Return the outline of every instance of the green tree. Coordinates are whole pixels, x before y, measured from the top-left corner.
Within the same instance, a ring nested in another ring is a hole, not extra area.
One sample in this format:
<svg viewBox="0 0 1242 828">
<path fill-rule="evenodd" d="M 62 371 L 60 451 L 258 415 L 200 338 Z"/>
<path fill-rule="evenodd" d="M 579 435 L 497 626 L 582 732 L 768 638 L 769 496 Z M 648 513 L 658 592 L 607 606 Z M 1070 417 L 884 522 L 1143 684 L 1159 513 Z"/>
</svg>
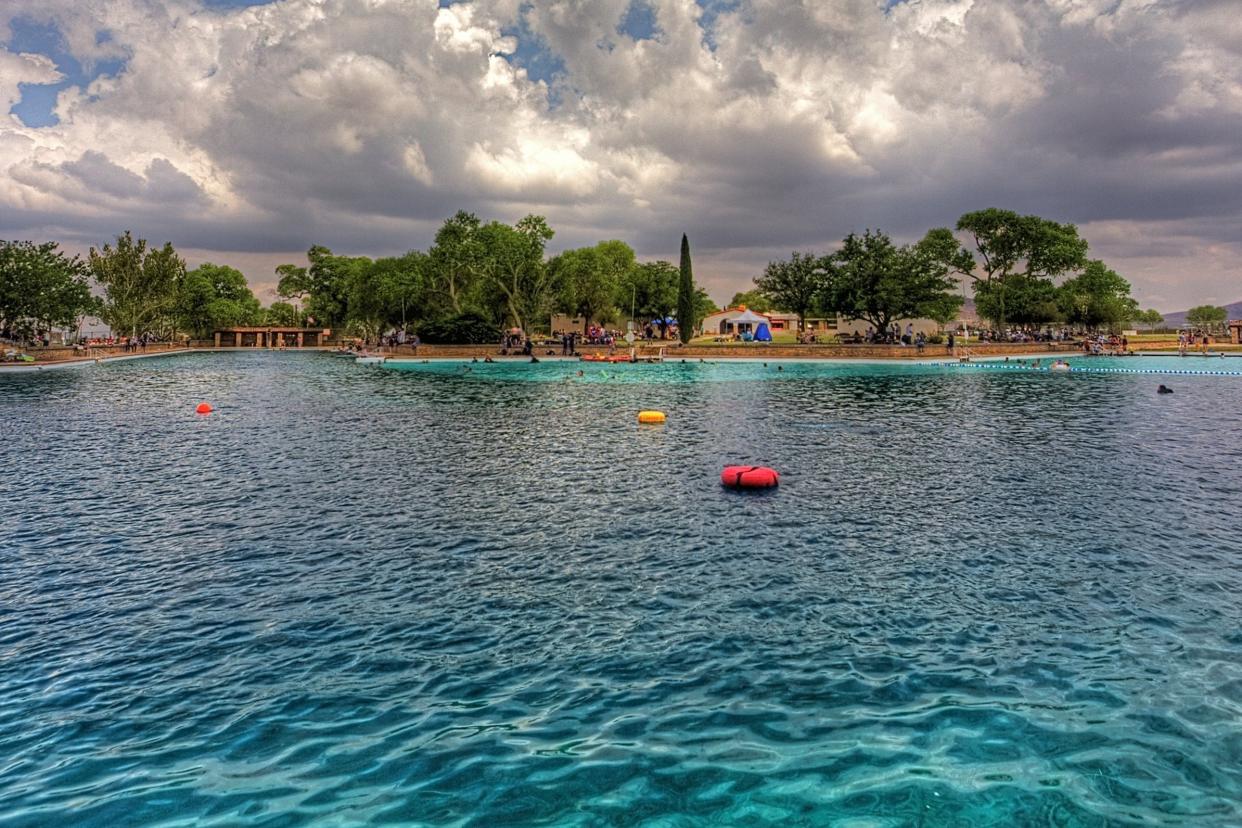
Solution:
<svg viewBox="0 0 1242 828">
<path fill-rule="evenodd" d="M 898 248 L 883 232 L 867 230 L 862 236 L 851 234 L 844 240 L 841 249 L 824 261 L 829 272 L 825 305 L 848 318 L 866 320 L 879 331 L 885 331 L 898 319 L 940 316 L 955 315 L 961 301 L 955 290 L 956 285 L 936 241 Z"/>
<path fill-rule="evenodd" d="M 481 221 L 474 214 L 459 210 L 454 216 L 446 220 L 436 234 L 433 247 L 429 251 L 429 274 L 433 288 L 442 295 L 453 314 L 461 314 L 464 301 L 483 268 L 484 249 L 480 235 Z"/>
<path fill-rule="evenodd" d="M 754 280 L 758 292 L 769 299 L 775 308 L 797 314 L 799 332 L 804 329 L 807 314 L 816 305 L 828 286 L 830 272 L 823 259 L 810 253 L 793 252 L 789 261 L 772 261 L 766 267 L 763 274 Z"/>
<path fill-rule="evenodd" d="M 232 267 L 217 265 L 207 262 L 187 273 L 178 287 L 176 310 L 178 326 L 196 338 L 204 338 L 219 328 L 257 324 L 262 318 L 262 308 L 248 286 L 244 275 Z"/>
<path fill-rule="evenodd" d="M 601 242 L 595 246 L 564 251 L 547 263 L 558 289 L 556 307 L 560 312 L 583 318 L 584 332 L 591 321 L 604 322 L 615 317 L 617 304 L 623 304 L 629 310 L 631 296 L 627 293 L 623 300 L 621 294 L 626 275 L 635 267 L 635 252 L 624 242 L 614 240 Z"/>
<path fill-rule="evenodd" d="M 1139 313 L 1135 318 L 1136 323 L 1147 325 L 1149 332 L 1154 330 L 1155 327 L 1160 326 L 1164 324 L 1164 317 L 1157 309 L 1148 309 Z"/>
<path fill-rule="evenodd" d="M 694 285 L 690 249 L 687 236 L 683 234 L 681 244 L 677 314 L 678 331 L 680 341 L 684 344 L 688 343 L 693 336 L 698 320 L 696 316 L 697 293 Z"/>
<path fill-rule="evenodd" d="M 424 318 L 430 305 L 431 284 L 429 276 L 430 264 L 428 255 L 418 251 L 410 251 L 402 256 L 376 260 L 375 267 L 380 273 L 380 289 L 387 308 L 388 322 L 406 328 L 409 318 Z"/>
<path fill-rule="evenodd" d="M 39 331 L 54 328 L 76 328 L 82 317 L 98 311 L 98 301 L 91 295 L 86 276 L 89 269 L 79 257 L 65 255 L 54 242 L 38 244 L 28 241 L 0 241 L 0 336 L 11 339 L 27 340 Z"/>
<path fill-rule="evenodd" d="M 773 301 L 758 289 L 754 289 L 747 291 L 734 293 L 727 306 L 733 308 L 744 307 L 759 313 L 766 313 L 774 309 Z"/>
<path fill-rule="evenodd" d="M 633 305 L 637 318 L 645 322 L 654 320 L 659 328 L 662 339 L 667 337 L 668 320 L 673 314 L 677 305 L 679 272 L 677 268 L 667 261 L 639 263 L 622 276 L 618 297 L 620 303 L 629 303 Z"/>
<path fill-rule="evenodd" d="M 148 249 L 146 239 L 133 240 L 130 231 L 117 237 L 115 248 L 107 243 L 100 249 L 90 248 L 89 263 L 91 273 L 104 292 L 101 316 L 114 331 L 131 336 L 158 329 L 169 330 L 173 320 L 181 282 L 185 275 L 185 263 L 169 242 L 158 250 Z"/>
<path fill-rule="evenodd" d="M 1212 331 L 1222 327 L 1227 320 L 1228 312 L 1226 308 L 1212 305 L 1201 305 L 1189 309 L 1186 314 L 1186 320 L 1190 325 Z"/>
<path fill-rule="evenodd" d="M 479 228 L 477 236 L 481 249 L 479 276 L 501 305 L 515 326 L 525 331 L 549 308 L 554 286 L 553 274 L 544 260 L 544 249 L 554 233 L 542 216 L 528 215 L 512 226 L 493 221 Z"/>
<path fill-rule="evenodd" d="M 1012 273 L 987 282 L 976 283 L 975 310 L 985 319 L 1006 319 L 1009 323 L 1024 327 L 1040 326 L 1053 323 L 1063 319 L 1058 288 L 1051 280 L 1019 273 Z"/>
<path fill-rule="evenodd" d="M 1065 281 L 1058 290 L 1060 310 L 1066 321 L 1092 329 L 1105 328 L 1118 331 L 1129 319 L 1134 318 L 1139 312 L 1137 304 L 1130 296 L 1130 284 L 1099 260 L 1090 260 L 1080 275 Z"/>
<path fill-rule="evenodd" d="M 263 313 L 263 324 L 278 327 L 295 327 L 300 326 L 300 314 L 298 310 L 293 304 L 275 300 Z"/>
<path fill-rule="evenodd" d="M 696 287 L 694 297 L 694 317 L 696 321 L 696 326 L 707 316 L 721 310 L 703 287 Z"/>
<path fill-rule="evenodd" d="M 329 248 L 313 244 L 309 249 L 307 255 L 310 267 L 304 268 L 289 264 L 282 264 L 275 269 L 280 278 L 276 292 L 283 298 L 298 298 L 304 301 L 305 318 L 308 324 L 330 328 L 343 324 L 348 317 L 348 298 L 351 287 L 350 281 L 356 265 L 351 257 L 334 255 Z"/>
<path fill-rule="evenodd" d="M 991 319 L 997 328 L 1003 328 L 1009 320 L 1009 294 L 1011 288 L 1032 295 L 1042 293 L 1031 285 L 1030 279 L 1050 282 L 1064 275 L 1081 270 L 1086 264 L 1087 242 L 1079 237 L 1077 229 L 1073 224 L 1061 224 L 1032 215 L 1022 216 L 1012 211 L 990 208 L 965 214 L 958 221 L 956 230 L 969 234 L 979 255 L 978 268 L 961 272 L 974 281 L 976 294 L 986 294 L 987 313 L 979 312 Z M 1011 279 L 1015 273 L 1028 278 Z"/>
</svg>

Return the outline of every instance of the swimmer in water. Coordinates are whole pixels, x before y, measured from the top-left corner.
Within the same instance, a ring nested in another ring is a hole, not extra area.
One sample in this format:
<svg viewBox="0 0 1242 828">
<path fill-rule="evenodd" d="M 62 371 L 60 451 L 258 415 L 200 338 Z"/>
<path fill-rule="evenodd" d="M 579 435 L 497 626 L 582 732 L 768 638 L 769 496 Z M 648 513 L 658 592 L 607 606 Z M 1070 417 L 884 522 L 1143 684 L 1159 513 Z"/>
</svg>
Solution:
<svg viewBox="0 0 1242 828">
<path fill-rule="evenodd" d="M 1158 385 L 1157 394 L 1172 394 L 1173 390 L 1162 384 Z"/>
<path fill-rule="evenodd" d="M 540 362 L 537 357 L 533 356 L 532 355 L 530 362 L 533 363 L 538 363 Z"/>
<path fill-rule="evenodd" d="M 577 371 L 577 376 L 579 377 L 583 377 L 584 375 L 584 371 L 580 369 L 580 370 Z"/>
</svg>

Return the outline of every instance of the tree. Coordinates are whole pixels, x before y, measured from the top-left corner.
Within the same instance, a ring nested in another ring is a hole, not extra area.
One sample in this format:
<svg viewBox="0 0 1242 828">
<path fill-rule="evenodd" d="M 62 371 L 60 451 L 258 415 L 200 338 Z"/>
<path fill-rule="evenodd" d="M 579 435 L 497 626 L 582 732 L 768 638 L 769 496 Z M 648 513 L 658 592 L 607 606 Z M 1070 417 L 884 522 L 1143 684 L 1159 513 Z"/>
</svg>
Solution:
<svg viewBox="0 0 1242 828">
<path fill-rule="evenodd" d="M 177 324 L 180 328 L 197 338 L 204 338 L 218 328 L 257 324 L 262 319 L 262 308 L 248 286 L 244 275 L 232 267 L 217 265 L 207 262 L 187 273 L 178 287 L 176 309 Z"/>
<path fill-rule="evenodd" d="M 618 298 L 623 302 L 628 299 L 633 306 L 638 319 L 645 321 L 655 321 L 660 330 L 661 339 L 666 338 L 669 320 L 677 306 L 679 272 L 677 268 L 667 261 L 640 263 L 622 275 Z"/>
<path fill-rule="evenodd" d="M 799 332 L 804 329 L 807 314 L 818 302 L 828 285 L 830 271 L 822 258 L 809 253 L 793 252 L 789 261 L 772 261 L 766 267 L 763 274 L 754 280 L 758 291 L 769 299 L 774 307 L 797 314 Z"/>
<path fill-rule="evenodd" d="M 1102 327 L 1118 331 L 1124 323 L 1139 313 L 1137 303 L 1130 296 L 1130 284 L 1098 259 L 1088 262 L 1082 274 L 1066 281 L 1058 289 L 1060 310 L 1067 321 L 1093 330 Z"/>
<path fill-rule="evenodd" d="M 157 250 L 148 250 L 146 239 L 133 240 L 130 231 L 117 237 L 115 248 L 107 243 L 101 249 L 91 248 L 89 252 L 89 266 L 95 281 L 103 288 L 104 296 L 101 315 L 113 330 L 131 336 L 160 327 L 170 328 L 178 296 L 178 288 L 185 275 L 185 261 L 178 256 L 170 242 Z"/>
<path fill-rule="evenodd" d="M 1036 327 L 1057 322 L 1063 318 L 1058 289 L 1051 280 L 1029 276 L 1023 273 L 1011 273 L 988 282 L 976 283 L 975 310 L 985 319 L 1005 318 L 1009 323 L 1024 327 Z"/>
<path fill-rule="evenodd" d="M 936 316 L 944 317 L 956 314 L 961 302 L 937 241 L 897 248 L 885 233 L 868 230 L 860 237 L 852 233 L 844 240 L 841 249 L 824 261 L 824 265 L 829 271 L 826 304 L 833 310 L 849 318 L 862 319 L 884 332 L 898 319 Z"/>
<path fill-rule="evenodd" d="M 984 315 L 992 320 L 997 328 L 1004 328 L 1008 317 L 1007 307 L 1010 288 L 1032 292 L 1031 280 L 1042 280 L 1050 283 L 1064 274 L 1081 270 L 1086 264 L 1087 242 L 1079 237 L 1077 229 L 1073 224 L 1061 224 L 1032 215 L 1022 216 L 1012 211 L 991 208 L 965 214 L 958 221 L 956 230 L 970 234 L 980 258 L 978 268 L 982 272 L 957 270 L 975 281 L 975 292 L 987 294 L 988 313 Z M 1026 276 L 1026 281 L 1008 278 L 1016 274 Z"/>
<path fill-rule="evenodd" d="M 680 341 L 684 344 L 688 343 L 693 336 L 698 319 L 696 317 L 696 293 L 693 277 L 690 250 L 687 236 L 683 234 L 681 244 L 677 314 L 678 331 Z"/>
<path fill-rule="evenodd" d="M 300 315 L 296 307 L 292 304 L 280 301 L 276 301 L 263 311 L 263 324 L 279 327 L 300 327 Z"/>
<path fill-rule="evenodd" d="M 572 316 L 583 318 L 584 332 L 591 321 L 603 322 L 615 316 L 615 306 L 619 304 L 637 309 L 636 295 L 626 294 L 623 299 L 621 290 L 625 276 L 635 265 L 635 253 L 624 241 L 603 241 L 593 247 L 565 251 L 550 261 L 548 265 L 554 282 L 558 287 L 557 306 L 559 310 Z"/>
<path fill-rule="evenodd" d="M 276 268 L 276 273 L 280 276 L 277 291 L 282 298 L 298 298 L 304 300 L 305 316 L 315 324 L 330 328 L 344 323 L 348 317 L 348 297 L 350 290 L 350 278 L 356 265 L 354 258 L 334 255 L 329 248 L 313 244 L 307 252 L 309 267 L 303 268 L 290 264 L 282 264 Z"/>
<path fill-rule="evenodd" d="M 1135 317 L 1135 322 L 1139 324 L 1144 324 L 1148 326 L 1149 331 L 1153 331 L 1155 327 L 1164 324 L 1164 318 L 1162 314 L 1154 308 L 1139 312 Z"/>
<path fill-rule="evenodd" d="M 1186 314 L 1186 321 L 1191 325 L 1211 331 L 1223 326 L 1227 320 L 1228 312 L 1226 308 L 1212 305 L 1201 305 L 1189 309 Z"/>
<path fill-rule="evenodd" d="M 544 259 L 544 249 L 554 233 L 542 216 L 528 215 L 512 226 L 493 221 L 479 228 L 477 236 L 482 251 L 478 267 L 480 277 L 502 304 L 515 326 L 525 331 L 547 309 L 553 290 L 553 275 Z"/>
<path fill-rule="evenodd" d="M 464 211 L 458 211 L 454 216 L 446 220 L 436 234 L 434 245 L 429 251 L 429 273 L 435 289 L 442 294 L 454 314 L 461 314 L 463 305 L 463 299 L 482 270 L 483 248 L 479 233 L 481 224 L 478 216 Z"/>
<path fill-rule="evenodd" d="M 759 313 L 765 313 L 774 309 L 773 301 L 758 289 L 735 293 L 728 303 L 729 308 L 744 307 Z"/>
<path fill-rule="evenodd" d="M 0 242 L 0 337 L 27 340 L 40 331 L 57 327 L 76 328 L 81 317 L 97 311 L 99 302 L 91 295 L 86 277 L 87 267 L 78 256 L 68 257 L 52 242 L 38 244 L 28 241 Z"/>
<path fill-rule="evenodd" d="M 411 251 L 402 256 L 376 260 L 375 267 L 380 273 L 380 289 L 388 311 L 388 321 L 395 324 L 399 321 L 403 329 L 407 327 L 407 317 L 421 318 L 430 304 L 429 257 L 420 251 Z M 398 307 L 401 313 L 397 317 Z"/>
<path fill-rule="evenodd" d="M 721 310 L 703 287 L 696 287 L 694 297 L 694 317 L 696 320 L 696 324 L 707 316 Z"/>
</svg>

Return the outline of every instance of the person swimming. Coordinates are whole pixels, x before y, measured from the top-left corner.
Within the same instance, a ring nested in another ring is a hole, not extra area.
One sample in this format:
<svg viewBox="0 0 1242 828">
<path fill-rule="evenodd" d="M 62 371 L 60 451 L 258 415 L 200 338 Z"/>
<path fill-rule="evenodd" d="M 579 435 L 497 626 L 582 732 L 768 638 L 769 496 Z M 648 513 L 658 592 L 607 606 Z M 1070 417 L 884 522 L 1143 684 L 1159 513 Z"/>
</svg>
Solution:
<svg viewBox="0 0 1242 828">
<path fill-rule="evenodd" d="M 1158 385 L 1157 394 L 1172 394 L 1174 391 L 1163 384 Z"/>
<path fill-rule="evenodd" d="M 531 363 L 538 363 L 541 361 L 538 358 L 532 355 L 531 359 L 530 360 Z"/>
</svg>

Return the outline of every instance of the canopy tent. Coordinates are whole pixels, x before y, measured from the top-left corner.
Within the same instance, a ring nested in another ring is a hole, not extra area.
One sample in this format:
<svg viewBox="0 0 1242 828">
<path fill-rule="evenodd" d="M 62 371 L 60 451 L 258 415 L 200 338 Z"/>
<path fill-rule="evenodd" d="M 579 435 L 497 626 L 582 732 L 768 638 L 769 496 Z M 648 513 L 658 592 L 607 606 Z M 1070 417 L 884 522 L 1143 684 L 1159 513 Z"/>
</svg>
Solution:
<svg viewBox="0 0 1242 828">
<path fill-rule="evenodd" d="M 735 327 L 743 324 L 756 325 L 769 322 L 767 317 L 757 314 L 747 308 L 739 315 L 729 320 Z"/>
</svg>

